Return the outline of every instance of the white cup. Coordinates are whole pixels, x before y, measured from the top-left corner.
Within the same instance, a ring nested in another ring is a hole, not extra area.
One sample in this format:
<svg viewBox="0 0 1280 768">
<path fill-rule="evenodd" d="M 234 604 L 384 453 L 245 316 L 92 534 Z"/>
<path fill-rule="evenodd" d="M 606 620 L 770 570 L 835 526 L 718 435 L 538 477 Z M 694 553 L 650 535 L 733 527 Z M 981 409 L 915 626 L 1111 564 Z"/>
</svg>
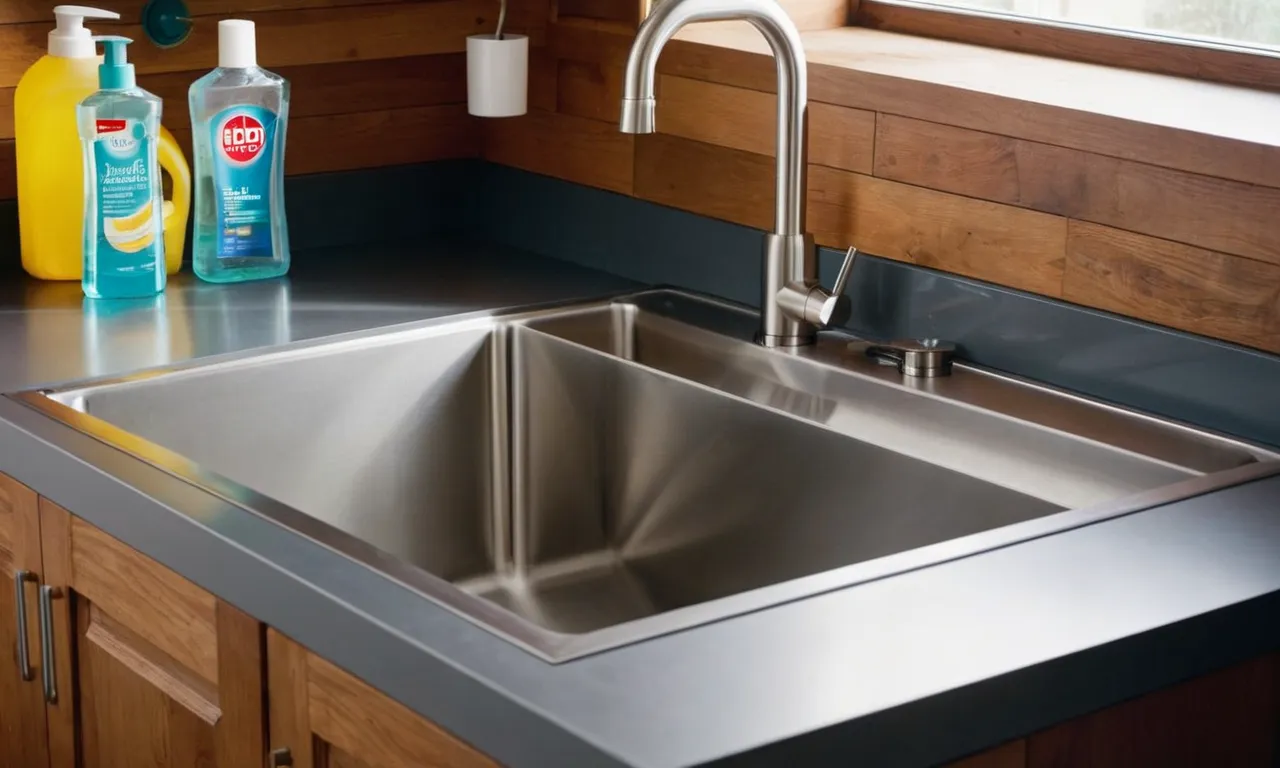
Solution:
<svg viewBox="0 0 1280 768">
<path fill-rule="evenodd" d="M 466 41 L 468 109 L 470 114 L 481 117 L 511 117 L 525 114 L 527 110 L 528 49 L 528 37 L 523 35 L 504 34 L 500 41 L 492 34 L 469 36 Z"/>
</svg>

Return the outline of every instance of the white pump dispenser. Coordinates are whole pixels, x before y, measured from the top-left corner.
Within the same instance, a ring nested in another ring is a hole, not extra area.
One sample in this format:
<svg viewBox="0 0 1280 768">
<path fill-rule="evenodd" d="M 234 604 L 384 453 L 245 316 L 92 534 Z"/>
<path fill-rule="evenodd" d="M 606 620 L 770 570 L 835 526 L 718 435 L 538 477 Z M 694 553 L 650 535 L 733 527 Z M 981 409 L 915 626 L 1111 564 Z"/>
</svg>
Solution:
<svg viewBox="0 0 1280 768">
<path fill-rule="evenodd" d="M 84 6 L 60 5 L 53 9 L 56 20 L 56 28 L 48 33 L 48 52 L 51 56 L 77 59 L 96 58 L 97 54 L 92 34 L 84 25 L 84 19 L 120 19 L 119 13 Z"/>
</svg>

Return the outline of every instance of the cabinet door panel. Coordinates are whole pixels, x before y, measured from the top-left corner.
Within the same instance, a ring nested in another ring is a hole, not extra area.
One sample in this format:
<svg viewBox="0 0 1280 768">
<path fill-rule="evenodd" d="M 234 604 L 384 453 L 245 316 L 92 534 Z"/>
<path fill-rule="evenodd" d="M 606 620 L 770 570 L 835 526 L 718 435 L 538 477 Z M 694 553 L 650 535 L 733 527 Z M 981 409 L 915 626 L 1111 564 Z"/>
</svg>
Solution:
<svg viewBox="0 0 1280 768">
<path fill-rule="evenodd" d="M 122 626 L 77 594 L 75 608 L 78 630 L 77 639 L 83 765 L 87 768 L 132 768 L 136 766 L 214 766 L 214 727 L 220 715 L 214 687 L 181 667 L 168 656 Z"/>
<path fill-rule="evenodd" d="M 50 739 L 60 744 L 53 768 L 167 768 L 178 765 L 202 768 L 250 768 L 265 764 L 263 628 L 257 621 L 50 502 L 41 499 L 41 531 L 44 556 L 50 564 L 48 578 L 58 589 L 54 619 L 54 646 L 59 678 L 57 701 L 48 705 Z"/>
<path fill-rule="evenodd" d="M 104 612 L 188 669 L 216 685 L 218 672 L 215 606 L 214 596 L 80 519 L 71 517 L 71 556 L 76 591 L 90 600 Z"/>
<path fill-rule="evenodd" d="M 0 474 L 0 650 L 0 765 L 42 768 L 48 765 L 45 714 L 40 680 L 41 662 L 36 604 L 41 567 L 36 493 Z M 18 602 L 15 577 L 19 571 L 31 572 L 32 580 L 22 584 L 27 632 L 24 638 L 18 631 Z M 23 680 L 19 664 L 19 642 L 27 649 L 31 679 Z"/>
<path fill-rule="evenodd" d="M 350 755 L 337 748 L 330 745 L 326 745 L 325 752 L 325 759 L 328 761 L 323 764 L 322 768 L 370 768 L 372 767 L 357 758 Z"/>
<path fill-rule="evenodd" d="M 485 755 L 346 672 L 275 631 L 267 629 L 271 747 L 289 750 L 295 768 L 491 768 L 498 765 Z"/>
</svg>

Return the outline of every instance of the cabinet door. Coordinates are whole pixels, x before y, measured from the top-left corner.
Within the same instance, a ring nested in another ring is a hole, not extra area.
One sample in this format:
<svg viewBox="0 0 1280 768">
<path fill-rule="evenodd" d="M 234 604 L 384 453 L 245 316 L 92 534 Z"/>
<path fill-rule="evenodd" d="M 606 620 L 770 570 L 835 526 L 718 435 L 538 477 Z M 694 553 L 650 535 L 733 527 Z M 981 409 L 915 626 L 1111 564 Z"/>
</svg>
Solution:
<svg viewBox="0 0 1280 768">
<path fill-rule="evenodd" d="M 52 615 L 53 674 L 45 683 L 52 768 L 166 768 L 170 766 L 198 766 L 202 768 L 251 768 L 265 763 L 265 715 L 263 703 L 263 629 L 257 621 L 45 499 L 40 499 L 41 540 L 46 573 L 40 608 Z"/>
<path fill-rule="evenodd" d="M 498 764 L 450 734 L 327 661 L 311 653 L 287 637 L 269 628 L 267 632 L 269 717 L 273 766 L 292 766 L 296 768 L 493 768 Z"/>
<path fill-rule="evenodd" d="M 45 714 L 40 682 L 41 664 L 36 605 L 41 568 L 36 493 L 7 477 L 0 474 L 0 572 L 4 577 L 0 584 L 0 646 L 5 650 L 0 659 L 0 765 L 42 768 L 48 765 Z M 19 602 L 26 606 L 24 613 L 19 615 Z"/>
</svg>

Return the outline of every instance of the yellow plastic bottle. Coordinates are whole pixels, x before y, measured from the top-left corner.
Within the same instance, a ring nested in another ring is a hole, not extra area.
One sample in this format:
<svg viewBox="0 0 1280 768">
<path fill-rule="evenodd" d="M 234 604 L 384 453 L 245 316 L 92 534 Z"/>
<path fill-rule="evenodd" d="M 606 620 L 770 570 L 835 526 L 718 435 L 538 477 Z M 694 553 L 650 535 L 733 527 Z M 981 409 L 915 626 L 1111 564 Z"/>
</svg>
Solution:
<svg viewBox="0 0 1280 768">
<path fill-rule="evenodd" d="M 82 235 L 84 198 L 82 158 L 76 119 L 76 104 L 98 89 L 98 65 L 102 63 L 89 30 L 84 27 L 84 18 L 119 19 L 117 13 L 81 6 L 58 6 L 54 8 L 56 28 L 49 33 L 49 51 L 24 73 L 14 95 L 14 108 L 21 256 L 24 269 L 35 278 L 51 280 L 80 280 L 82 271 Z M 158 162 L 172 179 L 172 198 L 165 201 L 163 222 L 167 272 L 171 275 L 180 269 L 191 197 L 191 177 L 186 158 L 172 135 L 161 127 L 158 149 Z"/>
</svg>

